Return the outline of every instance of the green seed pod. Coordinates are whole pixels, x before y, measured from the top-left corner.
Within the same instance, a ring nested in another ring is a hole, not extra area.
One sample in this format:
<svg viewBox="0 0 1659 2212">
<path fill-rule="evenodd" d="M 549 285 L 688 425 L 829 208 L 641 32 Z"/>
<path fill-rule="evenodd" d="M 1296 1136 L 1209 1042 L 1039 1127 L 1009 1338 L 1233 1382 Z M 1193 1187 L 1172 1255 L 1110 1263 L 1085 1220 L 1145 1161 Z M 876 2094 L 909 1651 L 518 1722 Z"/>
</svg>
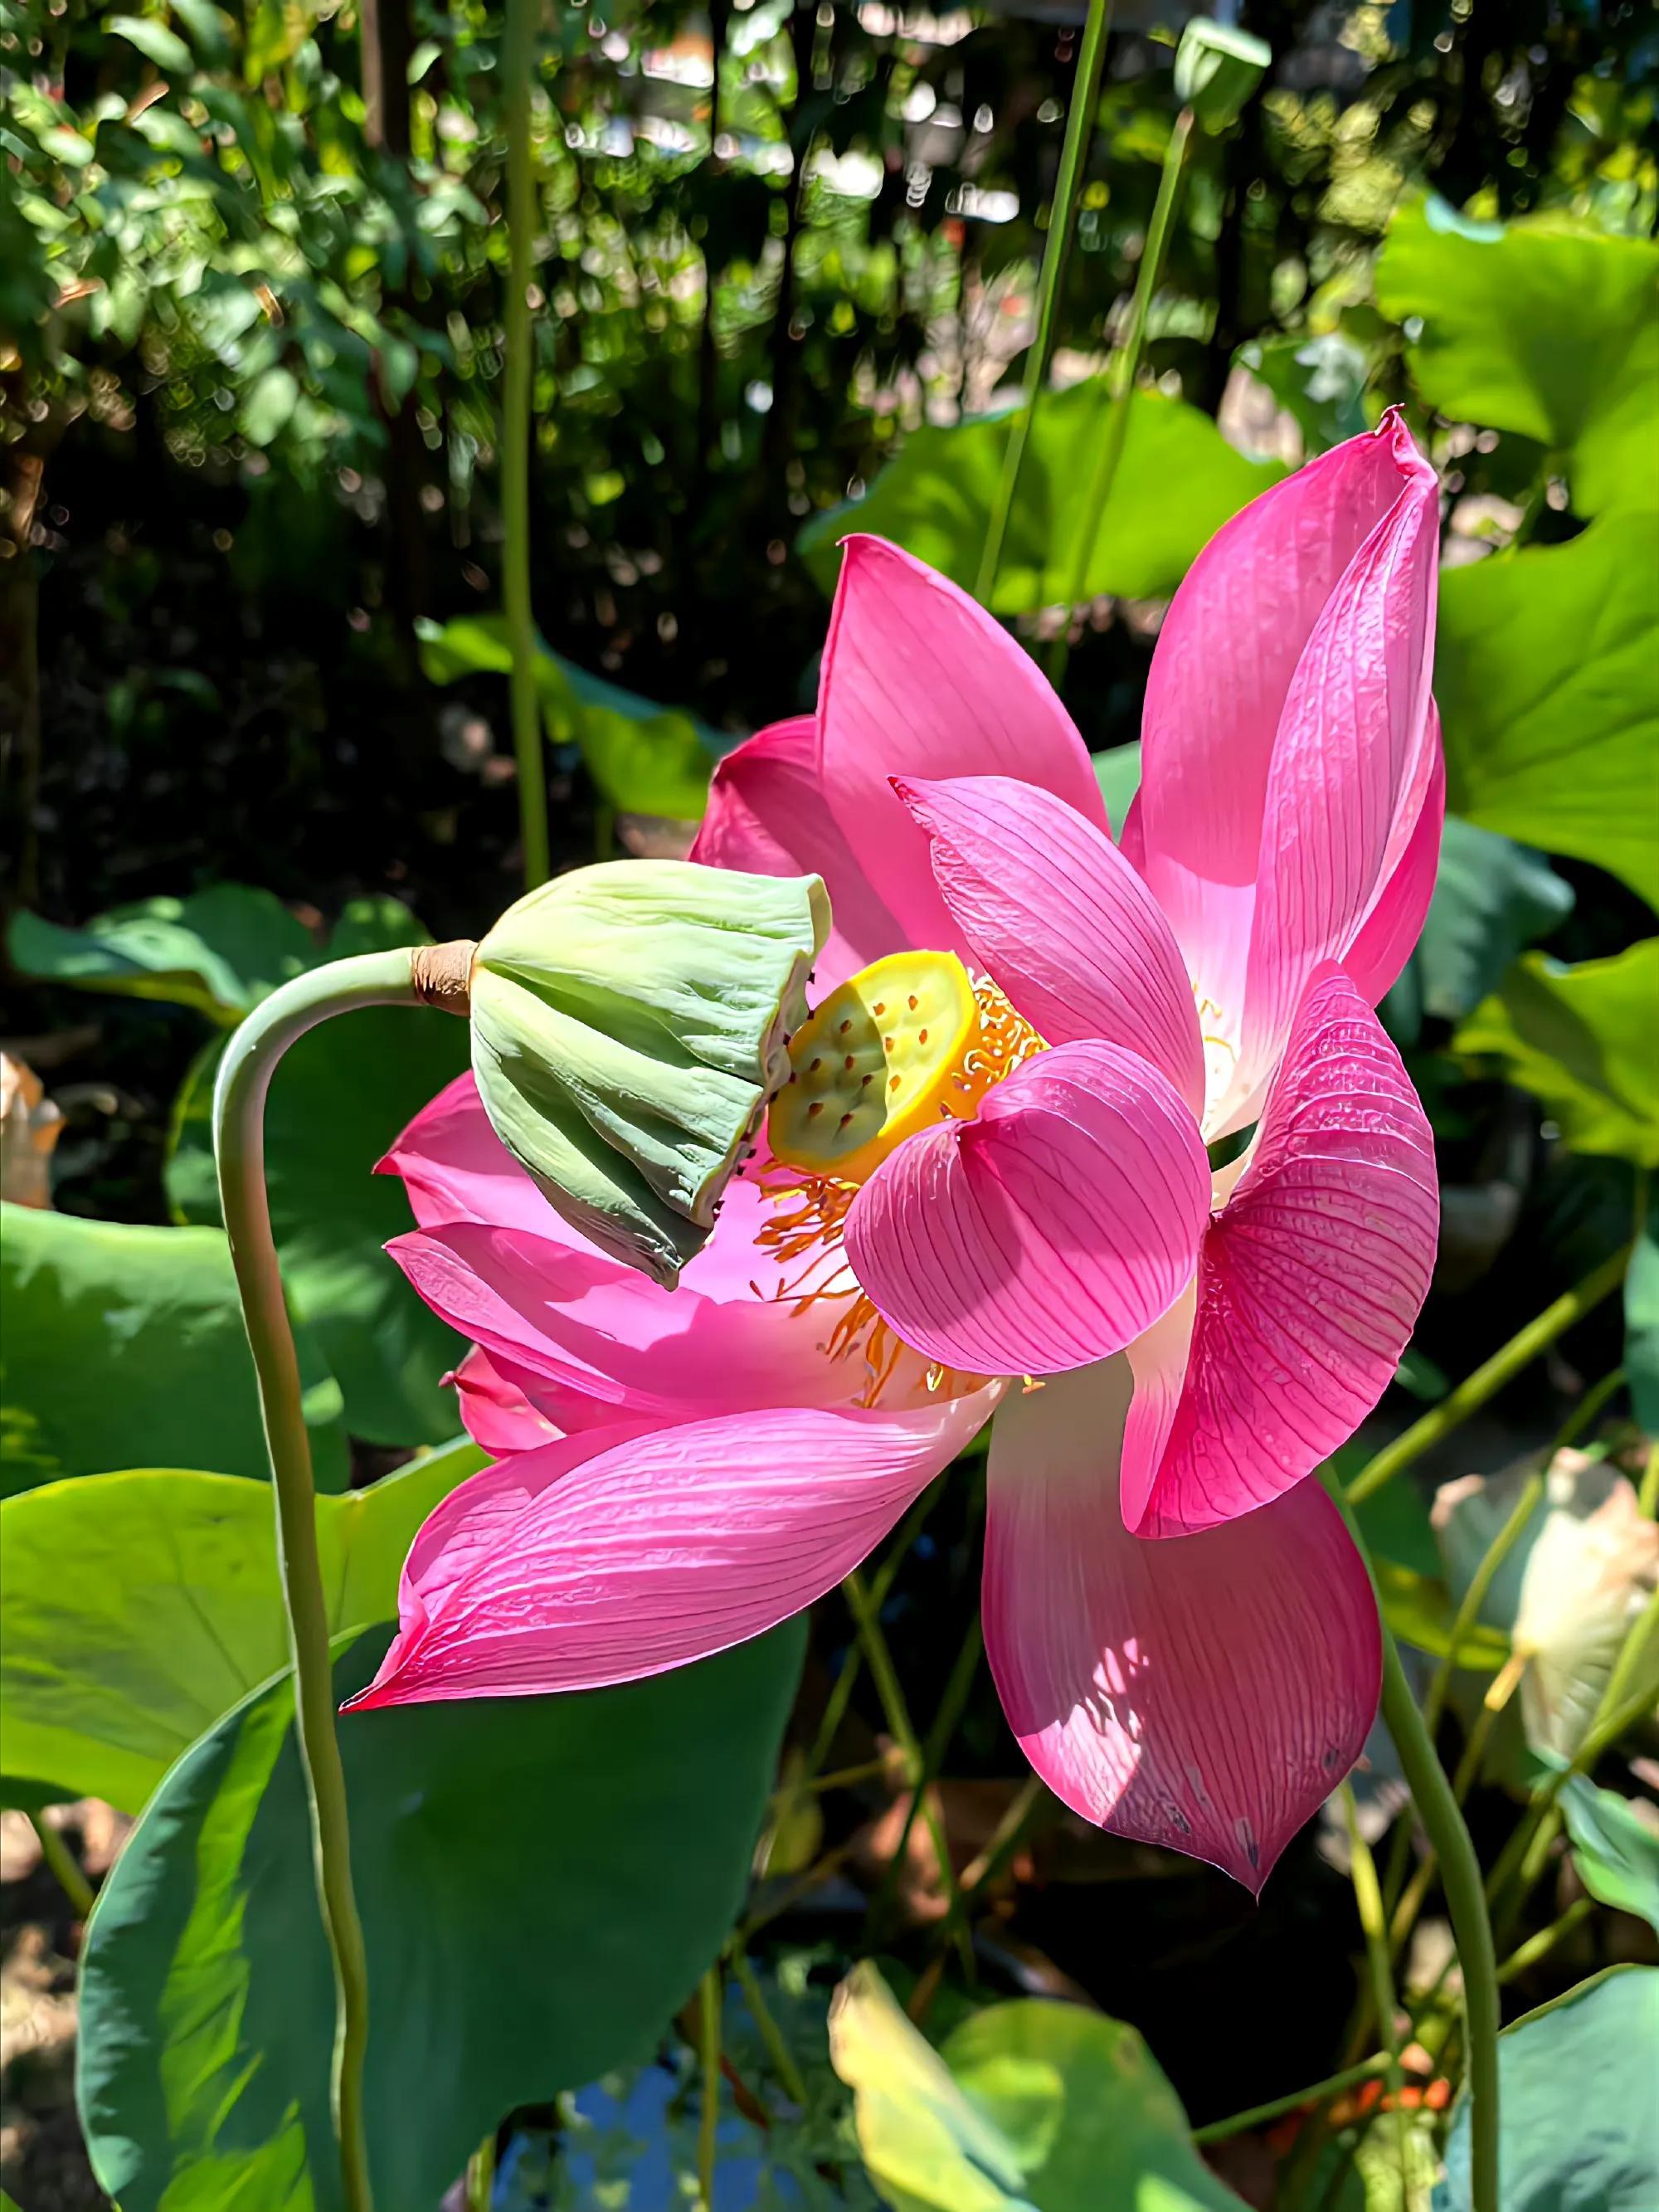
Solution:
<svg viewBox="0 0 1659 2212">
<path fill-rule="evenodd" d="M 470 988 L 473 1073 L 496 1134 L 561 1214 L 602 1249 L 672 1287 L 712 1227 L 720 1196 L 771 1096 L 788 1079 L 787 1034 L 806 1017 L 803 987 L 830 928 L 830 901 L 819 878 L 772 878 L 679 862 L 636 860 L 588 866 L 558 877 L 514 904 L 482 940 L 471 962 Z"/>
</svg>

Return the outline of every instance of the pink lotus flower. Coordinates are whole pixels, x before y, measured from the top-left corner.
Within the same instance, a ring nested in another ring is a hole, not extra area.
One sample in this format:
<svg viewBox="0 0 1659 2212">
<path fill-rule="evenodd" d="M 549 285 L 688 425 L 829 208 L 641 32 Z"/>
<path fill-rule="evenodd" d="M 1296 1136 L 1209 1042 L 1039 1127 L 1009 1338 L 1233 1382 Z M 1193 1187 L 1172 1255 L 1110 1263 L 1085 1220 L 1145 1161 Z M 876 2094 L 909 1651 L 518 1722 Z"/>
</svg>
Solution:
<svg viewBox="0 0 1659 2212">
<path fill-rule="evenodd" d="M 836 917 L 815 1014 L 771 1124 L 777 1146 L 730 1187 L 718 1229 L 672 1296 L 581 1243 L 496 1144 L 466 1078 L 419 1115 L 384 1164 L 404 1177 L 420 1226 L 391 1248 L 422 1297 L 476 1346 L 457 1376 L 469 1429 L 501 1458 L 436 1510 L 405 1565 L 398 1635 L 362 1705 L 599 1686 L 670 1668 L 757 1633 L 823 1594 L 860 1560 L 994 1413 L 984 1583 L 986 1643 L 1003 1705 L 1031 1764 L 1068 1806 L 1108 1827 L 1210 1859 L 1257 1891 L 1285 1843 L 1352 1763 L 1376 1708 L 1380 1638 L 1367 1572 L 1313 1471 L 1376 1403 L 1425 1296 L 1438 1222 L 1431 1136 L 1413 1088 L 1372 1012 L 1420 931 L 1437 859 L 1443 784 L 1430 687 L 1437 540 L 1435 477 L 1394 417 L 1268 492 L 1219 532 L 1182 585 L 1160 635 L 1146 707 L 1143 789 L 1115 846 L 1087 753 L 1058 701 L 1008 634 L 948 582 L 879 540 L 850 540 L 826 647 L 817 716 L 764 730 L 722 763 L 693 857 L 719 866 L 824 877 Z M 860 1143 L 874 1070 L 915 1108 Z M 1255 1122 L 1248 1152 L 1212 1177 L 1206 1143 Z"/>
</svg>

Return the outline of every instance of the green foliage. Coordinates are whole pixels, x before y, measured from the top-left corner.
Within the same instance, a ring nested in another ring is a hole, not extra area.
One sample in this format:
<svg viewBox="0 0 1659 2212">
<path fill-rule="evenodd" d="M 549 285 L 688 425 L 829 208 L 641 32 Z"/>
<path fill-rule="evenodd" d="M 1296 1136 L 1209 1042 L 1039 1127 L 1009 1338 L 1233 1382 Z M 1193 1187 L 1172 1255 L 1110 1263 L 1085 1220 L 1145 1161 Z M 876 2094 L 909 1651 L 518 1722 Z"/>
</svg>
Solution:
<svg viewBox="0 0 1659 2212">
<path fill-rule="evenodd" d="M 381 1247 L 411 1224 L 400 1184 L 372 1172 L 406 1122 L 469 1062 L 466 1024 L 424 1009 L 363 1009 L 319 1025 L 287 1051 L 273 1080 L 266 1109 L 266 1176 L 272 1224 L 285 1280 L 340 1386 L 350 1433 L 381 1445 L 434 1444 L 453 1432 L 454 1409 L 439 1379 L 460 1358 L 461 1345 L 411 1292 Z M 216 1043 L 198 1058 L 175 1105 L 167 1175 L 169 1200 L 185 1221 L 217 1222 L 219 1216 L 211 1152 L 211 1097 L 220 1047 Z M 428 941 L 427 933 L 395 900 L 360 901 L 343 915 L 329 948 L 333 956 Z"/>
<path fill-rule="evenodd" d="M 993 2006 L 963 2021 L 936 2053 L 897 2005 L 874 1966 L 865 1961 L 840 1989 L 831 2016 L 831 2044 L 838 2072 L 855 2089 L 859 2142 L 869 2174 L 894 2212 L 1099 2212 L 1103 2204 L 1157 2205 L 1159 2212 L 1241 2212 L 1240 2200 L 1206 2168 L 1192 2142 L 1178 2099 L 1134 2029 L 1079 2005 L 1033 2000 Z"/>
<path fill-rule="evenodd" d="M 1626 1334 L 1625 1361 L 1634 1418 L 1649 1436 L 1659 1436 L 1659 1241 L 1650 1195 L 1646 1217 L 1641 1223 L 1626 1276 L 1624 1295 Z"/>
<path fill-rule="evenodd" d="M 1448 571 L 1442 581 L 1435 684 L 1444 725 L 1449 809 L 1473 822 L 1547 850 L 1597 862 L 1659 906 L 1659 842 L 1654 836 L 1659 708 L 1652 678 L 1653 639 L 1659 628 L 1659 509 L 1605 517 L 1566 545 L 1527 549 Z"/>
<path fill-rule="evenodd" d="M 1659 2074 L 1659 1968 L 1614 1967 L 1516 2021 L 1499 2037 L 1502 2191 L 1499 2212 L 1648 2212 L 1659 2199 L 1659 2102 L 1651 2093 Z M 1470 2212 L 1469 2142 L 1468 2101 L 1460 2100 L 1448 2146 L 1446 2177 L 1435 2193 L 1435 2212 Z"/>
<path fill-rule="evenodd" d="M 1534 953 L 1516 963 L 1501 991 L 1480 1006 L 1455 1033 L 1458 1051 L 1497 1058 L 1508 1079 L 1532 1092 L 1544 1104 L 1571 1150 L 1626 1158 L 1644 1166 L 1659 1165 L 1659 938 L 1650 938 L 1611 958 L 1564 967 Z"/>
<path fill-rule="evenodd" d="M 1377 302 L 1395 319 L 1421 321 L 1407 356 L 1418 390 L 1442 414 L 1534 439 L 1565 460 L 1576 510 L 1587 517 L 1614 506 L 1659 501 L 1659 422 L 1653 411 L 1653 392 L 1659 375 L 1659 243 L 1623 237 L 1555 215 L 1509 225 L 1470 222 L 1432 199 L 1405 207 L 1395 216 L 1376 272 Z"/>
<path fill-rule="evenodd" d="M 268 1464 L 256 1389 L 228 1245 L 222 1233 L 205 1228 L 174 1229 L 97 1222 L 8 1205 L 0 1209 L 0 1302 L 5 1315 L 4 1363 L 0 1384 L 0 1495 L 119 1467 L 147 1453 L 162 1463 L 264 1477 Z M 304 1329 L 299 1331 L 305 1409 L 320 1486 L 342 1488 L 349 1471 L 339 1389 Z"/>
<path fill-rule="evenodd" d="M 1171 592 L 1203 544 L 1231 515 L 1285 472 L 1278 463 L 1250 460 L 1226 443 L 1211 420 L 1186 403 L 1141 392 L 1133 396 L 1121 458 L 1085 573 L 1087 593 L 1158 598 Z M 839 566 L 837 541 L 851 531 L 869 532 L 891 540 L 971 589 L 1013 417 L 1006 414 L 915 431 L 864 497 L 814 518 L 799 535 L 798 548 L 823 589 L 831 591 Z M 1044 398 L 1029 441 L 992 604 L 999 614 L 1023 613 L 1066 598 L 1086 514 L 1090 472 L 1078 460 L 1098 447 L 1109 404 L 1106 379 L 1097 376 Z"/>
<path fill-rule="evenodd" d="M 691 821 L 702 817 L 714 762 L 727 742 L 698 720 L 678 709 L 661 708 L 562 659 L 538 638 L 536 678 L 544 729 L 551 742 L 577 745 L 604 802 L 619 810 Z M 443 685 L 477 673 L 507 673 L 512 656 L 503 616 L 459 617 L 445 624 L 422 623 L 422 665 L 429 680 Z"/>
<path fill-rule="evenodd" d="M 1395 1637 L 1438 1660 L 1452 1655 L 1455 1610 L 1443 1583 L 1390 1559 L 1379 1557 L 1373 1563 L 1382 1616 Z M 1455 1645 L 1455 1664 L 1462 1669 L 1492 1674 L 1503 1665 L 1510 1655 L 1509 1638 L 1500 1632 L 1479 1620 L 1468 1626 Z"/>
<path fill-rule="evenodd" d="M 802 1658 L 801 1629 L 793 1625 L 693 1667 L 631 1686 L 578 1695 L 425 1705 L 346 1718 L 341 1732 L 374 2004 L 366 2096 L 370 2161 L 380 2199 L 392 2207 L 435 2203 L 507 2111 L 644 2057 L 719 1948 L 738 1900 Z M 286 1675 L 246 1700 L 173 1766 L 106 1884 L 88 1933 L 81 1982 L 80 2112 L 98 2180 L 130 2212 L 302 2202 L 335 2212 L 342 2201 L 327 2114 L 332 1991 L 315 1905 L 303 1787 Z M 386 1638 L 371 1632 L 336 1668 L 341 1697 L 370 1678 Z"/>
<path fill-rule="evenodd" d="M 0 1660 L 0 1723 L 9 1776 L 41 1785 L 58 1799 L 96 1795 L 131 1813 L 141 1809 L 173 1761 L 247 1694 L 288 1664 L 288 1637 L 277 1573 L 273 1504 L 269 1486 L 206 1473 L 161 1469 L 96 1475 L 40 1488 L 0 1505 L 0 1534 L 9 1577 L 3 1658 Z M 318 1499 L 319 1542 L 331 1632 L 338 1635 L 393 1618 L 402 1560 L 422 1521 L 453 1485 L 486 1462 L 477 1448 L 463 1441 L 416 1462 L 367 1489 Z"/>
<path fill-rule="evenodd" d="M 229 1027 L 278 985 L 315 963 L 319 953 L 308 930 L 270 892 L 228 883 L 183 898 L 153 897 L 98 917 L 79 930 L 64 929 L 26 911 L 14 918 L 8 944 L 12 962 L 21 973 L 46 981 L 191 1006 Z"/>
<path fill-rule="evenodd" d="M 1539 854 L 1502 836 L 1449 815 L 1445 821 L 1434 895 L 1421 937 L 1396 992 L 1420 1014 L 1447 1022 L 1458 1022 L 1500 985 L 1516 956 L 1563 921 L 1573 906 L 1573 890 Z"/>
<path fill-rule="evenodd" d="M 1659 1833 L 1640 1819 L 1627 1801 L 1608 1790 L 1598 1788 L 1583 1775 L 1570 1776 L 1559 1800 L 1573 1847 L 1575 1864 L 1586 1889 L 1602 1904 L 1645 1918 L 1659 1934 Z"/>
</svg>

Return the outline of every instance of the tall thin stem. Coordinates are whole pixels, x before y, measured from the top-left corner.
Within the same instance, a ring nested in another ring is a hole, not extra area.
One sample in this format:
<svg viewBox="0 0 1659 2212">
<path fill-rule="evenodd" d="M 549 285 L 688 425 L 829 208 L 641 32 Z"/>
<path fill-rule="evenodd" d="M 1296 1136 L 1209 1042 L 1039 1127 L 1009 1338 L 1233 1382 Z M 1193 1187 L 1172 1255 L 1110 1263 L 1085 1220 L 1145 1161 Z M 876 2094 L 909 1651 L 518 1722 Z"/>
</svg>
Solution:
<svg viewBox="0 0 1659 2212">
<path fill-rule="evenodd" d="M 960 1892 L 943 1826 L 931 1801 L 926 1778 L 926 1762 L 880 1624 L 878 1610 L 859 1571 L 855 1568 L 844 1580 L 842 1587 L 853 1615 L 859 1639 L 875 1683 L 890 1731 L 904 1755 L 909 1787 L 921 1801 L 922 1816 L 938 1864 L 941 1887 L 950 1909 L 958 1905 Z M 964 1972 L 972 1972 L 971 1951 L 963 1943 Z"/>
<path fill-rule="evenodd" d="M 1340 1792 L 1349 1841 L 1351 1875 L 1369 1968 L 1371 1999 L 1389 2065 L 1385 2070 L 1388 2087 L 1395 2100 L 1396 2147 L 1401 2164 L 1402 2199 L 1409 2195 L 1407 2123 L 1401 2100 L 1404 2081 L 1388 1930 L 1375 1860 L 1362 1829 L 1358 1807 L 1351 1784 L 1345 1779 Z"/>
<path fill-rule="evenodd" d="M 1480 1863 L 1453 1789 L 1434 1748 L 1379 1603 L 1382 1662 L 1381 1708 L 1423 1827 L 1437 1859 L 1463 1983 L 1471 2146 L 1471 2212 L 1498 2212 L 1498 2038 L 1500 2017 L 1495 1948 Z M 1327 1486 L 1369 1568 L 1370 1561 L 1351 1507 L 1333 1478 Z"/>
<path fill-rule="evenodd" d="M 1417 1460 L 1486 1402 L 1516 1374 L 1620 1285 L 1632 1250 L 1627 1243 L 1542 1310 L 1443 1400 L 1374 1456 L 1346 1489 L 1346 1502 L 1355 1506 L 1374 1495 L 1395 1474 Z"/>
<path fill-rule="evenodd" d="M 293 979 L 264 1000 L 231 1036 L 221 1065 L 214 1097 L 214 1133 L 221 1201 L 258 1381 L 272 1477 L 280 1570 L 294 1674 L 297 1735 L 309 1800 L 318 1896 L 333 1966 L 337 2009 L 331 2091 L 347 2212 L 373 2212 L 362 2104 L 368 2025 L 367 1959 L 352 1880 L 345 1785 L 335 1718 L 328 1613 L 319 1562 L 313 1475 L 297 1361 L 270 1222 L 264 1176 L 264 1110 L 272 1073 L 288 1046 L 324 1018 L 360 1006 L 417 1004 L 409 948 L 339 961 Z"/>
<path fill-rule="evenodd" d="M 1226 2139 L 1271 2122 L 1310 2105 L 1320 2104 L 1391 2069 L 1397 2063 L 1393 2054 L 1382 2051 L 1317 2082 L 1192 2130 L 1192 2140 L 1200 2146 Z"/>
<path fill-rule="evenodd" d="M 536 218 L 536 203 L 531 134 L 531 100 L 540 0 L 507 0 L 501 58 L 507 139 L 507 175 L 508 270 L 505 312 L 501 451 L 504 605 L 511 653 L 510 705 L 516 763 L 524 876 L 526 890 L 546 881 L 550 868 L 545 774 L 536 676 L 536 639 L 531 599 L 529 490 L 533 360 L 530 287 Z"/>
<path fill-rule="evenodd" d="M 990 605 L 1026 447 L 1046 383 L 1054 349 L 1058 306 L 1071 245 L 1076 197 L 1097 105 L 1099 82 L 1111 21 L 1112 0 L 1090 0 L 1064 138 L 1040 278 L 1036 325 L 1026 378 L 1028 394 L 1025 404 L 1014 413 L 981 552 L 975 592 L 982 605 Z"/>
<path fill-rule="evenodd" d="M 1166 153 L 1133 297 L 1129 328 L 1124 347 L 1112 368 L 1111 402 L 1083 510 L 1065 602 L 1069 612 L 1085 596 L 1089 568 L 1122 453 L 1145 340 L 1151 304 L 1159 283 L 1194 125 L 1193 111 L 1184 107 L 1176 118 Z M 1062 627 L 1051 648 L 1048 673 L 1056 691 L 1062 684 L 1069 653 L 1067 627 Z"/>
<path fill-rule="evenodd" d="M 1384 1667 L 1382 1709 L 1420 1818 L 1440 1862 L 1444 1893 L 1462 1974 L 1470 2126 L 1472 2212 L 1498 2212 L 1498 2037 L 1500 2015 L 1494 1942 L 1484 1896 L 1480 1869 L 1464 1819 L 1421 1719 L 1391 1632 L 1382 1626 Z"/>
<path fill-rule="evenodd" d="M 35 1834 L 44 1862 L 58 1883 L 77 1918 L 84 1921 L 92 1911 L 95 1898 L 92 1884 L 60 1833 L 38 1812 L 30 1808 L 27 1815 Z"/>
<path fill-rule="evenodd" d="M 706 1972 L 699 1985 L 699 2045 L 701 2071 L 701 2105 L 698 2141 L 699 2212 L 714 2212 L 720 2099 L 721 2040 L 721 1977 L 718 1962 Z"/>
</svg>

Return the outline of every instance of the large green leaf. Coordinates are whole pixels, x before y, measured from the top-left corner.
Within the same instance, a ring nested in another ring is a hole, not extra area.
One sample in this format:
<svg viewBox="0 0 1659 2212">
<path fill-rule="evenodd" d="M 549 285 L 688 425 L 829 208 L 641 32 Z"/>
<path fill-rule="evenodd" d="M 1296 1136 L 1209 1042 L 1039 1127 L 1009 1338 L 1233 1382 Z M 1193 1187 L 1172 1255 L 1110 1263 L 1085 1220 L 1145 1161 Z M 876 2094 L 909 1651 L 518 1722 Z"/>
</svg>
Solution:
<svg viewBox="0 0 1659 2212">
<path fill-rule="evenodd" d="M 1659 2194 L 1659 1968 L 1625 1967 L 1609 1970 L 1516 2022 L 1498 2038 L 1501 2129 L 1499 2212 L 1654 2212 Z M 1468 2100 L 1461 2100 L 1448 2143 L 1446 2175 L 1435 2194 L 1435 2212 L 1471 2212 Z"/>
<path fill-rule="evenodd" d="M 435 2205 L 501 2114 L 645 2055 L 717 1951 L 738 1905 L 804 1649 L 799 1621 L 691 1668 L 620 1688 L 562 1696 L 434 1704 L 346 1718 L 340 1727 L 372 1996 L 365 2103 L 377 2202 L 398 2210 Z M 101 1893 L 88 1933 L 80 1990 L 82 2120 L 96 2177 L 127 2212 L 340 2210 L 327 2112 L 333 1997 L 316 1907 L 288 1676 L 251 1697 L 184 1755 L 163 1782 Z M 336 1692 L 343 1698 L 370 1679 L 387 1638 L 373 1631 L 336 1667 Z"/>
<path fill-rule="evenodd" d="M 8 945 L 14 965 L 25 975 L 83 988 L 191 1006 L 225 1026 L 234 1026 L 264 995 L 317 961 L 317 946 L 304 926 L 269 891 L 231 883 L 182 898 L 155 897 L 112 910 L 77 930 L 64 929 L 26 911 L 15 915 Z"/>
<path fill-rule="evenodd" d="M 899 2008 L 873 1964 L 858 1965 L 836 1995 L 830 2028 L 836 2069 L 855 2092 L 859 2145 L 872 2180 L 895 2212 L 1100 2212 L 1108 2206 L 1140 2212 L 1241 2212 L 1240 2200 L 1203 2165 L 1176 2094 L 1134 2029 L 1079 2005 L 1036 2000 L 995 2005 L 964 2021 L 936 2053 Z"/>
<path fill-rule="evenodd" d="M 1233 514 L 1286 472 L 1280 463 L 1249 459 L 1226 443 L 1211 419 L 1186 402 L 1139 392 L 1133 398 L 1121 459 L 1086 568 L 1083 596 L 1162 597 L 1171 593 L 1205 543 Z M 797 547 L 826 592 L 833 589 L 839 567 L 838 540 L 849 531 L 870 532 L 893 540 L 967 588 L 973 586 L 1013 416 L 1012 412 L 911 433 L 863 498 L 813 517 L 797 537 Z M 1000 614 L 1015 614 L 1063 600 L 1070 590 L 1078 537 L 1085 527 L 1091 469 L 1111 405 L 1103 376 L 1045 396 L 1029 440 L 991 605 Z"/>
<path fill-rule="evenodd" d="M 1659 1834 L 1642 1820 L 1626 1800 L 1591 1783 L 1585 1775 L 1571 1775 L 1561 1792 L 1560 1802 L 1574 1851 L 1575 1864 L 1586 1889 L 1602 1904 L 1645 1918 L 1659 1934 Z"/>
<path fill-rule="evenodd" d="M 1659 752 L 1659 690 L 1654 681 L 1655 637 L 1659 632 L 1659 514 L 1611 514 L 1564 546 L 1529 548 L 1447 571 L 1441 580 L 1435 690 L 1443 716 L 1449 809 L 1471 821 L 1541 848 L 1598 863 L 1659 906 L 1659 837 L 1654 835 Z"/>
<path fill-rule="evenodd" d="M 219 1231 L 109 1224 L 8 1205 L 0 1209 L 0 1300 L 4 1314 L 4 1360 L 0 1364 L 0 1494 L 9 1495 L 65 1477 L 89 1475 L 144 1456 L 181 1467 L 221 1468 L 260 1479 L 268 1467 L 256 1388 L 227 1241 Z M 298 1332 L 307 1413 L 319 1485 L 343 1488 L 349 1470 L 338 1389 L 303 1330 Z"/>
<path fill-rule="evenodd" d="M 1552 216 L 1503 225 L 1468 222 L 1439 201 L 1405 206 L 1392 222 L 1376 276 L 1378 304 L 1396 320 L 1420 322 L 1407 354 L 1418 390 L 1441 413 L 1530 437 L 1568 457 L 1574 505 L 1582 514 L 1659 492 L 1659 422 L 1652 401 L 1659 377 L 1659 246 L 1648 240 L 1615 236 Z"/>
<path fill-rule="evenodd" d="M 1537 853 L 1452 815 L 1445 820 L 1434 895 L 1413 961 L 1423 1012 L 1446 1021 L 1457 1022 L 1499 985 L 1511 963 L 1528 945 L 1549 933 L 1572 909 L 1573 890 Z"/>
<path fill-rule="evenodd" d="M 0 1506 L 7 1583 L 6 1638 L 0 1656 L 0 1730 L 9 1775 L 52 1786 L 58 1797 L 95 1796 L 136 1813 L 176 1758 L 248 1692 L 288 1664 L 287 1633 L 277 1576 L 271 1492 L 267 1485 L 200 1472 L 138 1469 L 43 1486 Z M 402 1563 L 420 1522 L 455 1484 L 485 1462 L 477 1447 L 461 1441 L 363 1489 L 318 1500 L 319 1542 L 331 1632 L 339 1633 L 393 1618 Z"/>
<path fill-rule="evenodd" d="M 1483 1003 L 1455 1035 L 1458 1051 L 1497 1058 L 1506 1077 L 1539 1098 L 1559 1127 L 1564 1142 L 1577 1152 L 1623 1157 L 1651 1168 L 1659 1161 L 1659 937 L 1644 940 L 1614 957 L 1564 967 L 1539 955 L 1526 956 L 1512 969 L 1502 991 Z"/>
<path fill-rule="evenodd" d="M 467 1025 L 426 1008 L 358 1010 L 321 1024 L 292 1045 L 277 1068 L 266 1109 L 266 1176 L 272 1223 L 285 1279 L 343 1390 L 350 1432 L 383 1446 L 440 1443 L 454 1431 L 454 1411 L 440 1379 L 461 1355 L 461 1342 L 422 1304 L 381 1247 L 411 1224 L 401 1184 L 372 1171 L 406 1122 L 468 1063 Z M 211 1156 L 211 1099 L 217 1047 L 198 1060 L 176 1103 L 167 1183 L 173 1209 L 186 1220 L 216 1222 L 219 1217 Z M 422 941 L 424 934 L 406 910 L 389 900 L 352 911 L 347 947 L 358 951 Z"/>
<path fill-rule="evenodd" d="M 570 663 L 537 637 L 535 677 L 545 731 L 553 742 L 577 744 L 601 797 L 616 809 L 686 820 L 700 818 L 706 807 L 708 784 L 714 761 L 731 742 L 684 710 L 662 707 Z M 460 617 L 441 625 L 428 621 L 422 625 L 422 665 L 430 681 L 445 684 L 475 673 L 508 673 L 512 657 L 504 616 Z"/>
</svg>

